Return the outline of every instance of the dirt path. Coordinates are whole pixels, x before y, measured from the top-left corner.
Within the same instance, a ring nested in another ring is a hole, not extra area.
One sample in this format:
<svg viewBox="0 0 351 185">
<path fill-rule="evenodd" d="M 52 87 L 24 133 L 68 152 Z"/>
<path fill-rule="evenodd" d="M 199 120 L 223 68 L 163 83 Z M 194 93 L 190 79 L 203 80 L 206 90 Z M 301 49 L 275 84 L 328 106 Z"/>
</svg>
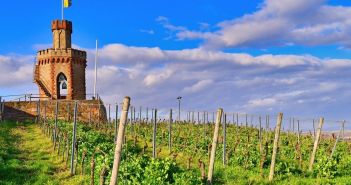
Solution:
<svg viewBox="0 0 351 185">
<path fill-rule="evenodd" d="M 0 185 L 4 184 L 8 185 L 13 184 L 13 185 L 24 184 L 32 185 L 33 184 L 80 184 L 79 179 L 71 178 L 65 168 L 61 158 L 53 153 L 53 146 L 49 138 L 48 138 L 43 134 L 38 126 L 34 124 L 24 123 L 13 123 L 8 122 L 4 123 L 0 123 Z"/>
</svg>

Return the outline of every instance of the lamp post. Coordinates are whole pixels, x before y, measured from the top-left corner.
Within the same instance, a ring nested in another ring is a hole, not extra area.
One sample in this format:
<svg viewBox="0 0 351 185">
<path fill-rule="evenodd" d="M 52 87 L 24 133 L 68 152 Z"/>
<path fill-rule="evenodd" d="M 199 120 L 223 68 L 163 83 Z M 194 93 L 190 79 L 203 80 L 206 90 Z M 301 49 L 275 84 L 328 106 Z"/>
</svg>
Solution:
<svg viewBox="0 0 351 185">
<path fill-rule="evenodd" d="M 178 121 L 180 121 L 180 105 L 182 97 L 180 95 L 178 98 L 177 96 L 178 104 Z"/>
</svg>

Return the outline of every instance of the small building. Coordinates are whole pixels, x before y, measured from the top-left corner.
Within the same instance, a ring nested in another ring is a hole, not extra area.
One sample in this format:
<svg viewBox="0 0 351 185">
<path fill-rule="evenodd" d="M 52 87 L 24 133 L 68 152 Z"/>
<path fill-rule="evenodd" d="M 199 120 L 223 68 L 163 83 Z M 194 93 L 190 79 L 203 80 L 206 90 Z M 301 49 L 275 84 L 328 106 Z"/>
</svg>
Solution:
<svg viewBox="0 0 351 185">
<path fill-rule="evenodd" d="M 86 100 L 86 85 L 85 72 L 87 64 L 87 55 L 85 51 L 72 48 L 71 36 L 73 32 L 71 21 L 63 20 L 54 20 L 51 25 L 51 29 L 53 34 L 53 47 L 43 50 L 38 51 L 34 71 L 34 83 L 38 84 L 40 99 L 65 100 Z"/>
</svg>

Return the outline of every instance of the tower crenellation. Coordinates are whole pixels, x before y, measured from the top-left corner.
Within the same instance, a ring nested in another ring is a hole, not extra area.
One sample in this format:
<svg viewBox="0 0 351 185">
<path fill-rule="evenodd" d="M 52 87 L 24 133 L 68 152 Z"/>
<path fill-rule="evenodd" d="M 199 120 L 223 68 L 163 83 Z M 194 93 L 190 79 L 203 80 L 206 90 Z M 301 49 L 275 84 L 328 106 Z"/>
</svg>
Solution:
<svg viewBox="0 0 351 185">
<path fill-rule="evenodd" d="M 56 49 L 60 48 L 62 49 L 67 48 L 71 48 L 71 34 L 73 33 L 72 26 L 72 22 L 65 20 L 54 20 L 53 22 L 52 20 L 52 24 L 53 42 L 53 48 Z"/>
</svg>

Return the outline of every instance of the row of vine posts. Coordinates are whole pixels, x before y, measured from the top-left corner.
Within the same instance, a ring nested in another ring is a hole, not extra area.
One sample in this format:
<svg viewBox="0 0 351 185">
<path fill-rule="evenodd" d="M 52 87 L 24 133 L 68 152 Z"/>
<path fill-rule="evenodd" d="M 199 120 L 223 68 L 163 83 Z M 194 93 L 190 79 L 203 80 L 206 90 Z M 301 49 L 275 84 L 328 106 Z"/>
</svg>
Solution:
<svg viewBox="0 0 351 185">
<path fill-rule="evenodd" d="M 76 141 L 77 118 L 78 104 L 76 101 L 74 107 L 72 135 L 72 139 L 70 140 L 67 133 L 62 133 L 58 127 L 59 103 L 56 101 L 55 115 L 54 120 L 55 123 L 53 129 L 47 124 L 46 107 L 45 105 L 44 108 L 43 115 L 41 115 L 41 110 L 40 103 L 37 103 L 37 113 L 36 122 L 41 124 L 42 129 L 45 134 L 50 137 L 53 142 L 54 150 L 57 154 L 62 155 L 62 159 L 66 165 L 70 162 L 70 172 L 73 176 L 76 172 L 78 155 L 78 145 Z M 120 119 L 118 125 L 118 104 L 115 108 L 116 118 L 114 121 L 114 140 L 116 148 L 115 149 L 114 160 L 110 185 L 117 184 L 118 176 L 118 172 L 123 143 L 125 138 L 125 128 L 128 121 L 128 115 L 130 110 L 130 121 L 133 125 L 133 119 L 135 120 L 135 107 L 130 107 L 130 98 L 126 97 L 123 102 Z M 212 115 L 212 120 L 215 124 L 209 163 L 207 181 L 211 185 L 213 174 L 216 149 L 218 142 L 219 132 L 219 128 L 222 123 L 223 137 L 223 165 L 226 165 L 226 138 L 227 116 L 221 108 L 217 110 L 216 120 L 214 120 L 214 112 Z M 274 173 L 276 158 L 278 150 L 279 140 L 283 117 L 283 113 L 278 113 L 277 122 L 275 127 L 275 131 L 271 163 L 268 178 L 271 182 L 274 178 Z M 314 144 L 309 163 L 308 170 L 312 172 L 316 154 L 321 136 L 322 129 L 324 122 L 324 117 L 320 118 L 317 130 L 313 127 L 313 132 Z M 153 125 L 152 152 L 153 158 L 156 158 L 156 139 L 157 123 L 163 120 L 158 120 L 157 109 L 152 109 L 152 116 L 151 121 Z M 90 160 L 91 170 L 91 184 L 94 184 L 95 166 L 95 158 L 97 154 L 106 155 L 97 148 Z M 172 150 L 172 134 L 173 112 L 170 108 L 168 121 L 169 123 L 168 147 L 170 152 Z M 332 157 L 335 151 L 336 146 L 342 136 L 344 139 L 344 132 L 345 122 L 343 122 L 334 144 L 330 157 Z M 266 157 L 263 151 L 264 147 L 262 141 L 262 130 L 261 117 L 259 117 L 259 146 L 262 158 Z M 195 123 L 195 112 L 188 112 L 186 121 Z M 103 184 L 105 180 L 105 176 L 107 172 L 107 168 L 103 168 L 100 173 L 100 184 Z M 3 120 L 4 110 L 4 101 L 2 101 L 0 96 L 0 120 Z M 84 175 L 84 163 L 86 160 L 86 152 L 83 151 L 81 167 L 82 171 L 81 174 Z M 298 145 L 300 148 L 300 124 L 297 120 L 297 139 Z M 203 112 L 203 121 L 208 120 L 208 112 Z M 111 124 L 110 104 L 108 107 L 108 120 Z M 269 129 L 269 116 L 266 116 L 266 128 Z M 140 123 L 142 121 L 141 110 L 142 110 L 140 106 L 139 121 Z M 197 122 L 200 123 L 200 111 L 197 114 Z M 246 126 L 248 126 L 248 117 L 246 113 Z M 146 121 L 148 122 L 148 109 L 147 107 Z M 91 121 L 91 113 L 89 116 L 89 124 Z M 233 124 L 235 118 L 233 113 Z M 238 125 L 238 114 L 236 122 Z M 293 130 L 295 130 L 294 125 L 293 123 Z M 63 141 L 64 145 L 60 146 Z M 260 168 L 262 169 L 262 163 Z M 300 155 L 300 160 L 302 159 Z"/>
</svg>

